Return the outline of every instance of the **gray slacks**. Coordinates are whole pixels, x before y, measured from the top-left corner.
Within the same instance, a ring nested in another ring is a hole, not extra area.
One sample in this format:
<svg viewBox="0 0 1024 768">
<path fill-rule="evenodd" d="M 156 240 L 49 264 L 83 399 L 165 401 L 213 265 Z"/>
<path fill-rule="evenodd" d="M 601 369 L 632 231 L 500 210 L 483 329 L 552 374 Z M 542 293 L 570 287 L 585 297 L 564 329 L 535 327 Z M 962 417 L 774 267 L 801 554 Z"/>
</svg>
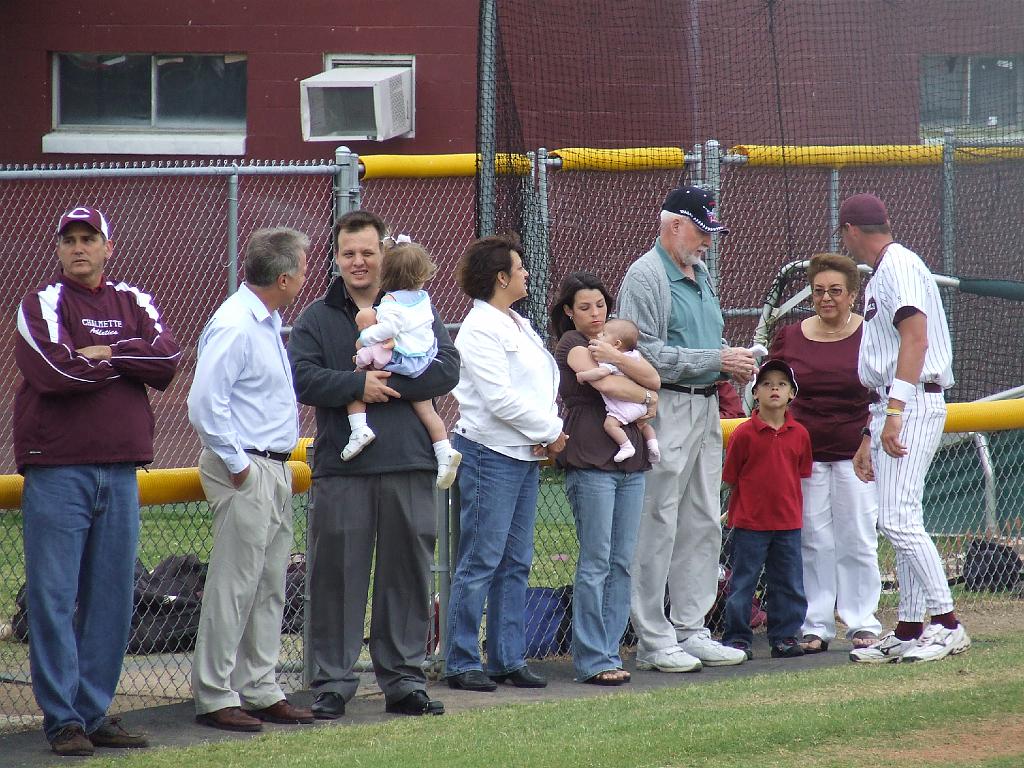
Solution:
<svg viewBox="0 0 1024 768">
<path fill-rule="evenodd" d="M 398 701 L 416 690 L 425 690 L 425 677 L 422 665 L 426 657 L 431 583 L 431 567 L 436 539 L 435 473 L 429 470 L 368 475 L 319 477 L 313 480 L 309 523 L 310 655 L 312 662 L 311 688 L 316 692 L 336 692 L 349 701 L 357 690 L 359 680 L 354 668 L 362 647 L 367 600 L 373 567 L 373 587 L 369 647 L 376 679 L 389 703 Z"/>
</svg>

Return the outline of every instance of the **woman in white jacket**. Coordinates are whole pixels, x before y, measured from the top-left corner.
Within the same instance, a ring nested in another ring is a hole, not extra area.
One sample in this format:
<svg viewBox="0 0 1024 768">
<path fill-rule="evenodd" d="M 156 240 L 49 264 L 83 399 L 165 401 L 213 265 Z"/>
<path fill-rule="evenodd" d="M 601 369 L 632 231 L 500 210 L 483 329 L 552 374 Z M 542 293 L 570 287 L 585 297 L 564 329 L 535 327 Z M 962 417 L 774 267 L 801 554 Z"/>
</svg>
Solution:
<svg viewBox="0 0 1024 768">
<path fill-rule="evenodd" d="M 498 683 L 509 682 L 518 687 L 544 687 L 547 681 L 526 667 L 524 615 L 526 590 L 532 559 L 540 460 L 562 451 L 566 439 L 555 403 L 558 381 L 556 363 L 528 321 L 510 308 L 527 294 L 527 273 L 521 259 L 521 246 L 514 236 L 498 236 L 473 241 L 459 265 L 457 279 L 462 290 L 473 299 L 473 307 L 462 324 L 455 343 L 461 357 L 460 381 L 453 392 L 460 405 L 460 417 L 454 429 L 453 445 L 463 456 L 458 478 L 461 499 L 459 548 L 448 613 L 445 653 L 447 683 L 454 689 L 494 691 Z M 479 633 L 485 600 L 488 606 L 486 675 L 480 658 Z"/>
</svg>

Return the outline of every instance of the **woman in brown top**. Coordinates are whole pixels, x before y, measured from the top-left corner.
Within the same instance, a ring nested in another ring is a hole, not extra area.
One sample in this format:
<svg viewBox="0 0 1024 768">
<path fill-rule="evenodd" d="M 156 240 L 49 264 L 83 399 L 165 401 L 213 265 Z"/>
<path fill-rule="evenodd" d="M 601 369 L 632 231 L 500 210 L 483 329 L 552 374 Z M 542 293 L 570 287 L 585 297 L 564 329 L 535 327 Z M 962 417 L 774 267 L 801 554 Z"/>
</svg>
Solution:
<svg viewBox="0 0 1024 768">
<path fill-rule="evenodd" d="M 559 392 L 564 412 L 564 430 L 570 437 L 557 463 L 566 470 L 565 488 L 575 519 L 580 548 L 574 587 L 572 652 L 578 681 L 601 685 L 621 685 L 631 678 L 623 668 L 618 648 L 628 620 L 630 604 L 630 572 L 644 496 L 644 472 L 650 468 L 648 448 L 636 423 L 622 426 L 636 451 L 633 456 L 617 463 L 613 459 L 619 448 L 603 429 L 606 412 L 602 394 L 635 403 L 646 403 L 653 411 L 661 378 L 646 360 L 629 357 L 599 338 L 614 301 L 607 288 L 594 274 L 579 272 L 566 276 L 550 311 L 552 330 L 559 339 L 554 353 L 560 376 Z M 593 383 L 579 383 L 577 373 L 597 367 L 599 363 L 612 363 L 626 375 L 609 376 Z"/>
<path fill-rule="evenodd" d="M 769 355 L 787 361 L 800 384 L 800 396 L 791 403 L 791 413 L 811 434 L 813 457 L 812 477 L 802 481 L 803 499 L 802 551 L 804 587 L 809 608 L 802 628 L 804 651 L 813 653 L 827 650 L 829 642 L 836 634 L 836 610 L 847 627 L 847 637 L 859 648 L 876 641 L 881 627 L 875 615 L 881 587 L 877 556 L 877 503 L 873 483 L 867 485 L 855 477 L 851 460 L 861 441 L 861 430 L 867 422 L 869 394 L 859 381 L 857 369 L 863 317 L 853 311 L 861 281 L 855 261 L 843 255 L 827 253 L 813 256 L 807 271 L 815 314 L 796 324 L 783 327 L 776 334 Z"/>
</svg>

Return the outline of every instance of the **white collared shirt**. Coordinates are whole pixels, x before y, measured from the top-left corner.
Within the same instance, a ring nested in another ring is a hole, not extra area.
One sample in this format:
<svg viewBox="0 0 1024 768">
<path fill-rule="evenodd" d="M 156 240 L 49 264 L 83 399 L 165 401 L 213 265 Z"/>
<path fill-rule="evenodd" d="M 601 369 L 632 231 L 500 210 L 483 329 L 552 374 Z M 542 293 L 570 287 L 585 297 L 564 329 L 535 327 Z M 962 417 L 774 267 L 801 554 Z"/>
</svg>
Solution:
<svg viewBox="0 0 1024 768">
<path fill-rule="evenodd" d="M 453 393 L 459 403 L 460 418 L 455 427 L 456 432 L 501 454 L 523 461 L 540 460 L 531 451 L 532 446 L 556 441 L 562 430 L 562 421 L 558 416 L 555 401 L 559 375 L 555 361 L 527 320 L 513 311 L 507 315 L 483 300 L 474 300 L 472 308 L 462 324 L 455 342 L 461 358 L 460 380 Z"/>
<path fill-rule="evenodd" d="M 196 370 L 188 398 L 189 419 L 204 445 L 214 451 L 225 463 L 230 472 L 239 473 L 249 465 L 249 458 L 243 451 L 248 448 L 288 453 L 296 447 L 298 436 L 298 413 L 290 366 L 281 337 L 281 317 L 277 311 L 271 313 L 255 293 L 244 284 L 219 307 L 205 327 L 199 339 Z"/>
</svg>

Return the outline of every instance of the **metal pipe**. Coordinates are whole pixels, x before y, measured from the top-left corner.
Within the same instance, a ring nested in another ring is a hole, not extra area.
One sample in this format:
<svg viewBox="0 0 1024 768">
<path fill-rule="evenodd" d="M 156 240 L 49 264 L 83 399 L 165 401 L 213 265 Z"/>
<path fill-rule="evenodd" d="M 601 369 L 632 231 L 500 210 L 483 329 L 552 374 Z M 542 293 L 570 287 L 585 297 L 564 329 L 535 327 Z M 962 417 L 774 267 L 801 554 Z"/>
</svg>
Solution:
<svg viewBox="0 0 1024 768">
<path fill-rule="evenodd" d="M 973 439 L 981 466 L 984 480 L 984 491 L 985 525 L 986 533 L 991 536 L 998 536 L 997 503 L 996 482 L 994 466 L 991 456 L 988 434 L 983 433 L 974 433 Z"/>
<path fill-rule="evenodd" d="M 840 204 L 839 197 L 840 193 L 839 188 L 839 169 L 831 168 L 829 174 L 829 218 L 830 236 L 829 247 L 832 252 L 838 252 L 840 237 L 838 230 L 839 224 L 839 208 Z"/>
<path fill-rule="evenodd" d="M 437 555 L 432 569 L 437 587 L 438 602 L 437 609 L 437 631 L 434 638 L 433 608 L 433 595 L 430 608 L 431 624 L 430 633 L 438 650 L 434 651 L 434 643 L 431 643 L 427 658 L 428 665 L 439 677 L 443 672 L 444 629 L 446 624 L 452 572 L 449 533 L 449 493 L 445 491 L 437 494 L 436 518 L 438 530 L 437 541 Z"/>
<path fill-rule="evenodd" d="M 712 139 L 705 142 L 704 148 L 705 166 L 705 173 L 704 186 L 712 195 L 716 202 L 720 201 L 721 180 L 720 165 L 720 144 Z M 718 235 L 712 235 L 710 247 L 707 252 L 706 261 L 712 285 L 718 286 L 718 260 L 719 252 Z"/>
<path fill-rule="evenodd" d="M 942 162 L 942 205 L 941 209 L 942 255 L 943 271 L 947 274 L 955 274 L 955 154 L 954 130 L 947 127 L 944 131 Z"/>
<path fill-rule="evenodd" d="M 238 173 L 227 176 L 227 241 L 228 273 L 227 280 L 228 295 L 232 295 L 238 288 Z"/>
<path fill-rule="evenodd" d="M 477 236 L 486 236 L 495 232 L 496 184 L 495 180 L 497 91 L 496 84 L 496 51 L 497 17 L 495 0 L 482 0 L 480 11 L 478 98 L 479 129 L 477 138 L 480 157 L 477 177 L 478 183 L 477 195 L 478 207 Z"/>
<path fill-rule="evenodd" d="M 309 650 L 312 644 L 310 577 L 312 559 L 310 549 L 310 543 L 311 513 L 313 504 L 314 488 L 311 483 L 307 497 L 306 518 L 305 555 L 306 566 L 303 583 L 302 605 L 303 609 L 302 644 L 302 689 L 310 689 L 313 673 L 313 663 Z M 314 457 L 314 445 L 310 444 L 306 449 L 306 459 L 312 475 Z"/>
</svg>

